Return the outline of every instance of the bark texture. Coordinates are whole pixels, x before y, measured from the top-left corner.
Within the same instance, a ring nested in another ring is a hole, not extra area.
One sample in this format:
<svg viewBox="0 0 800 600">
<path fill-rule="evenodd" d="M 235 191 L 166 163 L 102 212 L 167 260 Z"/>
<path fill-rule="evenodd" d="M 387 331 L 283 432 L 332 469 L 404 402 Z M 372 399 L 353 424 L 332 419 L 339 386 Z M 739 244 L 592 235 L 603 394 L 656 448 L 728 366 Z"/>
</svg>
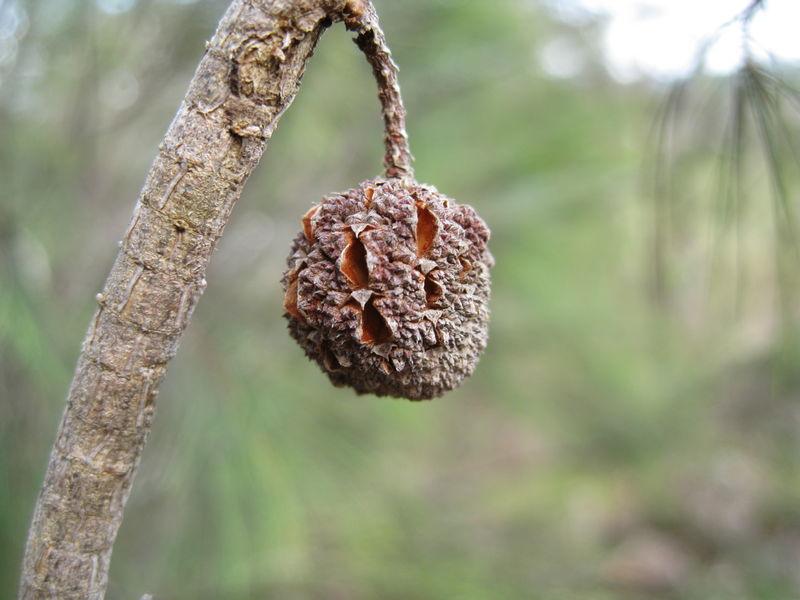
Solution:
<svg viewBox="0 0 800 600">
<path fill-rule="evenodd" d="M 164 139 L 143 188 L 117 258 L 102 292 L 97 295 L 98 307 L 86 337 L 36 507 L 24 557 L 19 599 L 100 599 L 104 596 L 112 547 L 157 404 L 158 386 L 205 285 L 204 275 L 212 253 L 246 180 L 259 160 L 280 116 L 295 96 L 305 66 L 324 27 L 343 19 L 362 39 L 383 42 L 371 4 L 364 0 L 233 0 L 204 55 L 183 102 Z M 393 131 L 387 134 L 387 154 L 401 170 L 408 166 L 405 138 L 402 108 L 387 115 Z M 388 52 L 376 63 L 387 68 Z"/>
</svg>

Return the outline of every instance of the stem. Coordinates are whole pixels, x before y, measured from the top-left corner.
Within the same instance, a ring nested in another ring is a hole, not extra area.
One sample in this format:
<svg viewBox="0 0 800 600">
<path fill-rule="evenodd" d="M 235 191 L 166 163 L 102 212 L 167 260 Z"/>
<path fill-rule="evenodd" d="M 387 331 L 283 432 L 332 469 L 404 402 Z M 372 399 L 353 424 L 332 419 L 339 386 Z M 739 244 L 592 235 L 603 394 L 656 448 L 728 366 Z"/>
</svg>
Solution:
<svg viewBox="0 0 800 600">
<path fill-rule="evenodd" d="M 397 77 L 398 68 L 392 59 L 384 34 L 379 25 L 376 11 L 370 1 L 359 5 L 355 11 L 352 4 L 344 19 L 347 27 L 358 34 L 354 41 L 364 54 L 372 67 L 374 76 L 378 85 L 378 96 L 381 103 L 384 126 L 384 143 L 386 151 L 384 158 L 384 165 L 387 177 L 413 180 L 412 156 L 410 152 L 405 123 L 405 111 Z"/>
<path fill-rule="evenodd" d="M 296 94 L 306 64 L 322 31 L 333 21 L 345 20 L 349 28 L 358 31 L 358 44 L 366 52 L 379 81 L 386 130 L 387 176 L 410 176 L 411 169 L 395 67 L 390 58 L 371 3 L 366 0 L 233 0 L 210 43 L 148 174 L 118 256 L 101 294 L 97 296 L 99 306 L 86 336 L 35 510 L 23 561 L 19 599 L 99 600 L 104 597 L 112 548 L 155 411 L 159 385 L 204 288 L 206 267 L 245 183 L 259 161 L 279 119 Z"/>
</svg>

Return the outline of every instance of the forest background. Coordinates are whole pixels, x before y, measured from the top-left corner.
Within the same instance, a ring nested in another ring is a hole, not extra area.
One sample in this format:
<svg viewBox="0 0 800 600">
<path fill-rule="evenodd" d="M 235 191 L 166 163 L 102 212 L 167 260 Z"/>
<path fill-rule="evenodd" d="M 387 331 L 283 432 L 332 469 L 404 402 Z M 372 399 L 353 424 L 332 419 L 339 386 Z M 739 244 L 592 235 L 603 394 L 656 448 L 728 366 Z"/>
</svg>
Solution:
<svg viewBox="0 0 800 600">
<path fill-rule="evenodd" d="M 324 34 L 299 92 L 238 204 L 208 273 L 209 285 L 162 387 L 159 411 L 113 555 L 109 598 L 190 598 L 495 599 L 592 600 L 648 598 L 783 600 L 800 596 L 800 345 L 797 341 L 793 204 L 800 192 L 796 155 L 775 131 L 796 132 L 797 112 L 783 112 L 779 128 L 759 130 L 758 110 L 738 114 L 735 76 L 701 72 L 680 92 L 663 76 L 621 74 L 605 61 L 603 16 L 567 2 L 440 0 L 375 1 L 400 71 L 417 178 L 478 209 L 493 231 L 492 341 L 476 373 L 459 391 L 425 404 L 373 398 L 334 388 L 286 334 L 279 278 L 301 214 L 327 192 L 346 189 L 381 172 L 381 122 L 369 68 L 341 25 Z M 28 523 L 81 341 L 146 172 L 226 2 L 222 0 L 0 0 L 0 590 L 15 590 Z M 788 64 L 770 67 L 790 84 L 797 74 Z"/>
</svg>

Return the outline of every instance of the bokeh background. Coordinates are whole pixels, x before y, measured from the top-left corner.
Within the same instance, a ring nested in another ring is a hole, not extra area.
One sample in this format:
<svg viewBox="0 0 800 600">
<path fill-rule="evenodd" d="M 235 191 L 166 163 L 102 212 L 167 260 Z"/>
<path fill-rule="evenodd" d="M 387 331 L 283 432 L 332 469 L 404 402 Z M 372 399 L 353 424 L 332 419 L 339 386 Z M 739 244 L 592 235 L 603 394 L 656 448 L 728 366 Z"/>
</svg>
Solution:
<svg viewBox="0 0 800 600">
<path fill-rule="evenodd" d="M 359 396 L 333 387 L 286 334 L 279 280 L 288 246 L 307 207 L 327 192 L 345 189 L 380 172 L 381 126 L 370 70 L 340 25 L 325 33 L 296 101 L 281 122 L 227 229 L 208 273 L 209 284 L 162 387 L 159 410 L 113 555 L 109 599 L 137 599 L 146 592 L 165 599 L 494 599 L 593 600 L 651 598 L 786 600 L 800 598 L 800 348 L 795 327 L 798 265 L 794 233 L 798 165 L 791 143 L 799 124 L 791 90 L 763 77 L 765 93 L 732 74 L 700 70 L 683 86 L 663 74 L 615 69 L 603 46 L 610 16 L 578 2 L 519 0 L 376 0 L 401 75 L 418 178 L 478 210 L 491 227 L 494 257 L 491 343 L 476 373 L 461 389 L 428 404 Z M 25 534 L 81 341 L 150 162 L 227 1 L 223 0 L 0 0 L 0 597 L 14 595 Z M 764 67 L 790 84 L 797 76 L 792 64 L 777 62 Z"/>
</svg>

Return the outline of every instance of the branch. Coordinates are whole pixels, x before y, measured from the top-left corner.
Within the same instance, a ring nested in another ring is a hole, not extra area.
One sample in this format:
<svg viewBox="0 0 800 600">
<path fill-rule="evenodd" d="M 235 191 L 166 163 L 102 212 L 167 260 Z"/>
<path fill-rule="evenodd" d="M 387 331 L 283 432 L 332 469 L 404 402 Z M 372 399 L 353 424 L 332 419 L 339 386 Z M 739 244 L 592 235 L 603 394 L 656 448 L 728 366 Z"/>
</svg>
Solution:
<svg viewBox="0 0 800 600">
<path fill-rule="evenodd" d="M 112 548 L 155 411 L 159 385 L 204 287 L 206 267 L 245 183 L 261 157 L 279 119 L 296 94 L 306 64 L 324 28 L 340 19 L 358 33 L 357 43 L 366 52 L 378 80 L 386 130 L 386 169 L 389 177 L 412 173 L 396 72 L 369 0 L 233 0 L 210 43 L 147 177 L 108 280 L 97 299 L 99 305 L 86 336 L 36 507 L 24 557 L 19 598 L 25 600 L 49 598 L 98 600 L 104 597 Z"/>
<path fill-rule="evenodd" d="M 405 127 L 405 113 L 397 77 L 397 66 L 393 61 L 383 33 L 379 26 L 376 12 L 371 3 L 362 6 L 356 18 L 349 17 L 345 19 L 347 27 L 358 32 L 355 42 L 365 55 L 372 68 L 378 86 L 384 124 L 384 142 L 386 150 L 384 164 L 388 178 L 398 177 L 413 181 L 412 157 L 408 143 L 408 138 Z"/>
</svg>

